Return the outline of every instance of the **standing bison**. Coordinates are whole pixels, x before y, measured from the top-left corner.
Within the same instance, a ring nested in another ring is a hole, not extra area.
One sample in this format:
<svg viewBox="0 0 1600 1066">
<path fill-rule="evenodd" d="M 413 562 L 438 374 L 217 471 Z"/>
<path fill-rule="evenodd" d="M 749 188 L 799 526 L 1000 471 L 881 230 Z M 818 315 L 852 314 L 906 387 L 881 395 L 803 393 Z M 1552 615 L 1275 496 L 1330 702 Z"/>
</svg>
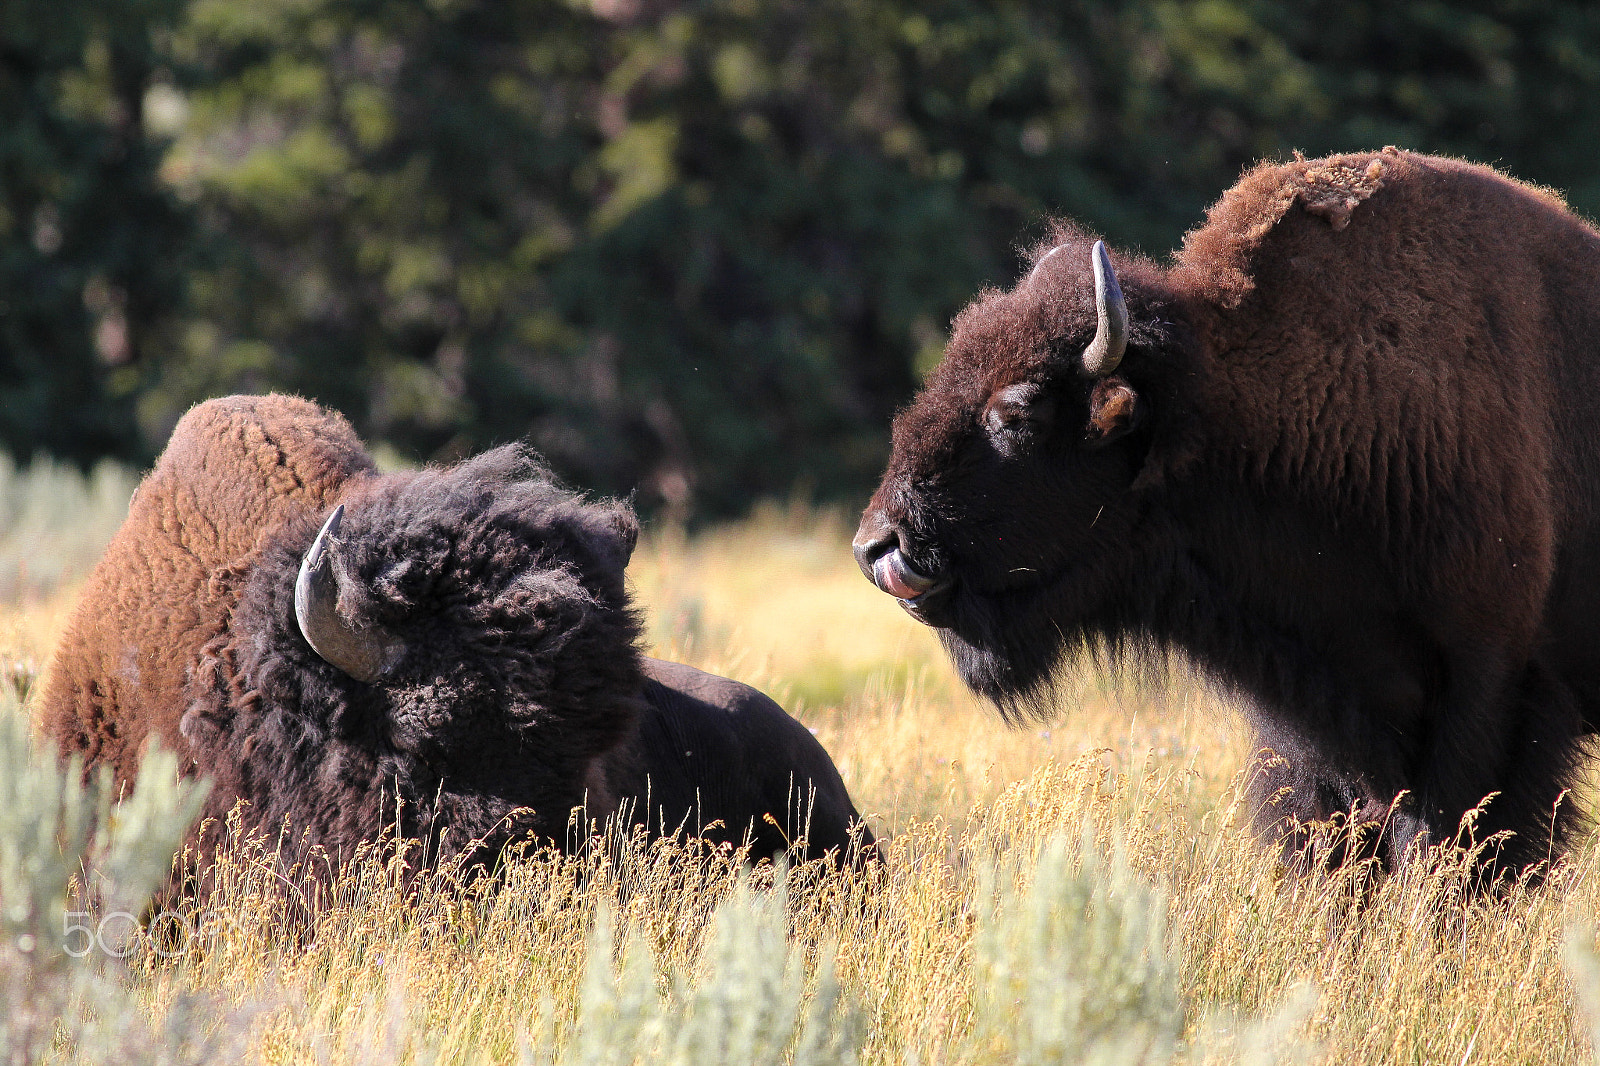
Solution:
<svg viewBox="0 0 1600 1066">
<path fill-rule="evenodd" d="M 275 831 L 282 824 L 338 854 L 395 826 L 442 856 L 491 861 L 506 842 L 531 836 L 566 843 L 574 807 L 598 821 L 619 812 L 652 831 L 752 842 L 754 854 L 847 852 L 858 816 L 834 766 L 809 732 L 748 686 L 638 654 L 639 620 L 625 590 L 624 571 L 638 532 L 633 514 L 620 503 L 589 503 L 558 487 L 526 451 L 510 445 L 449 468 L 381 476 L 344 419 L 298 399 L 236 397 L 201 404 L 181 420 L 166 451 L 135 496 L 128 518 L 93 574 L 53 660 L 43 697 L 43 725 L 61 748 L 130 781 L 148 739 L 181 753 L 187 771 L 213 778 L 206 814 L 219 819 L 243 799 L 245 826 Z"/>
<path fill-rule="evenodd" d="M 1388 866 L 1415 844 L 1452 839 L 1464 814 L 1492 794 L 1475 832 L 1511 831 L 1487 862 L 1504 871 L 1547 857 L 1578 821 L 1565 795 L 1600 716 L 1600 237 L 1551 194 L 1472 164 L 1391 150 L 1256 167 L 1220 199 L 1168 267 L 1113 254 L 1074 227 L 1062 226 L 1012 291 L 984 293 L 956 318 L 945 359 L 894 427 L 894 453 L 853 545 L 866 575 L 939 633 L 966 682 L 1010 714 L 1043 710 L 1053 676 L 1076 654 L 1181 651 L 1208 675 L 1246 697 L 1260 742 L 1284 757 L 1264 772 L 1264 829 L 1352 814 Z"/>
</svg>

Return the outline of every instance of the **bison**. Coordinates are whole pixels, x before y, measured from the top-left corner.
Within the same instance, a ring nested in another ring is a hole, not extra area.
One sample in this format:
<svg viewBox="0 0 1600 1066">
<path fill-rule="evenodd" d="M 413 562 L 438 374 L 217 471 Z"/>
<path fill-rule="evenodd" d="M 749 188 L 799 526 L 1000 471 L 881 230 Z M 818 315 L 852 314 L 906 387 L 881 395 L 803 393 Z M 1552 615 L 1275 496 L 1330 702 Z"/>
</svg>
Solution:
<svg viewBox="0 0 1600 1066">
<path fill-rule="evenodd" d="M 1306 837 L 1294 827 L 1329 820 L 1368 826 L 1361 849 L 1392 868 L 1411 848 L 1456 838 L 1464 816 L 1488 798 L 1475 823 L 1486 873 L 1508 872 L 1551 856 L 1581 821 L 1567 796 L 1600 714 L 1600 236 L 1552 194 L 1482 166 L 1393 150 L 1256 166 L 1224 194 L 1167 266 L 1114 252 L 1067 222 L 1034 250 L 1032 270 L 1009 291 L 986 291 L 956 317 L 944 359 L 893 425 L 893 453 L 853 544 L 865 575 L 938 633 L 965 681 L 1011 716 L 1044 711 L 1059 671 L 1085 655 L 1138 663 L 1174 650 L 1243 700 L 1260 744 L 1282 756 L 1262 767 L 1262 829 L 1294 848 Z"/>
<path fill-rule="evenodd" d="M 513 444 L 446 468 L 382 475 L 343 418 L 304 400 L 272 395 L 208 401 L 187 414 L 131 504 L 129 516 L 92 575 L 53 659 L 42 697 L 42 726 L 62 750 L 129 782 L 150 739 L 180 753 L 185 771 L 212 779 L 205 815 L 220 820 L 241 801 L 245 829 L 291 827 L 306 842 L 343 855 L 390 829 L 427 842 L 433 856 L 491 863 L 505 843 L 526 837 L 568 844 L 574 808 L 596 822 L 617 813 L 655 834 L 686 832 L 776 855 L 794 846 L 804 858 L 872 844 L 836 769 L 811 733 L 751 687 L 639 654 L 640 620 L 623 582 L 639 526 L 625 504 L 588 502 L 557 485 L 533 456 Z"/>
</svg>

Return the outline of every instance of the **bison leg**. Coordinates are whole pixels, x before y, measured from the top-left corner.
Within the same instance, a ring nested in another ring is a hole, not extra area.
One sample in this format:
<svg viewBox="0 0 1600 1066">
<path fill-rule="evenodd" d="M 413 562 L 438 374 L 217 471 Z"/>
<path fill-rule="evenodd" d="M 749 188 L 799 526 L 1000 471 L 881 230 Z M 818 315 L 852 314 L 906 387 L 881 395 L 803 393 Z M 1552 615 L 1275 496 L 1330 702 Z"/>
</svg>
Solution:
<svg viewBox="0 0 1600 1066">
<path fill-rule="evenodd" d="M 1510 677 L 1487 655 L 1453 674 L 1448 698 L 1441 701 L 1429 728 L 1418 722 L 1419 741 L 1410 772 L 1380 786 L 1327 760 L 1316 746 L 1280 724 L 1257 723 L 1258 737 L 1265 750 L 1251 781 L 1258 833 L 1278 843 L 1291 864 L 1336 866 L 1349 861 L 1375 858 L 1392 871 L 1408 855 L 1444 840 L 1486 846 L 1480 860 L 1486 876 L 1514 875 L 1559 853 L 1582 822 L 1578 808 L 1567 796 L 1586 750 L 1586 727 L 1581 702 L 1573 690 L 1541 661 L 1531 661 Z M 1465 827 L 1462 818 L 1476 809 L 1477 813 Z M 1409 746 L 1396 736 L 1397 748 Z"/>
<path fill-rule="evenodd" d="M 1275 732 L 1263 750 L 1251 774 L 1251 797 L 1257 835 L 1278 845 L 1287 864 L 1305 870 L 1317 865 L 1331 870 L 1349 863 L 1377 859 L 1385 869 L 1393 869 L 1405 854 L 1427 840 L 1427 826 L 1410 797 L 1399 791 L 1385 795 L 1358 777 L 1330 765 L 1290 738 Z"/>
<path fill-rule="evenodd" d="M 1457 702 L 1447 707 L 1445 727 L 1437 729 L 1419 772 L 1418 790 L 1434 834 L 1441 840 L 1456 839 L 1465 813 L 1483 805 L 1462 843 L 1491 841 L 1484 855 L 1485 872 L 1515 874 L 1558 853 L 1580 823 L 1579 811 L 1567 795 L 1585 753 L 1586 726 L 1581 703 L 1569 685 L 1538 659 L 1527 663 L 1509 682 L 1475 705 Z M 1500 833 L 1512 834 L 1500 841 L 1491 840 Z"/>
</svg>

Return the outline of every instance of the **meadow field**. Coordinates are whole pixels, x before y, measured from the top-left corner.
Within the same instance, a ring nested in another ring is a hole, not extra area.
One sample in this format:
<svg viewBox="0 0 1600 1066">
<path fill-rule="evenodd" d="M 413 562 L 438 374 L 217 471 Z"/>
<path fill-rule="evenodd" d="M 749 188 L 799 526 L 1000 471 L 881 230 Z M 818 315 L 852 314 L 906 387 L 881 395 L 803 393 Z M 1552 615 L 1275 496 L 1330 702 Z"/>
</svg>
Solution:
<svg viewBox="0 0 1600 1066">
<path fill-rule="evenodd" d="M 739 524 L 694 534 L 648 528 L 630 571 L 653 653 L 741 679 L 768 691 L 819 735 L 885 847 L 882 863 L 863 872 L 746 870 L 724 858 L 625 841 L 581 859 L 530 853 L 511 862 L 496 893 L 460 893 L 446 876 L 405 888 L 379 855 L 352 865 L 306 931 L 286 919 L 283 893 L 248 846 L 234 854 L 224 886 L 179 944 L 157 936 L 118 941 L 129 960 L 66 958 L 50 941 L 61 929 L 38 855 L 38 824 L 16 814 L 30 802 L 7 782 L 0 793 L 0 892 L 8 938 L 3 968 L 13 1009 L 8 1060 L 498 1063 L 757 1062 L 967 1063 L 1288 1062 L 1441 1064 L 1590 1062 L 1600 991 L 1594 932 L 1600 897 L 1594 839 L 1560 862 L 1544 887 L 1471 900 L 1459 854 L 1376 882 L 1359 870 L 1293 877 L 1248 836 L 1239 795 L 1251 745 L 1235 709 L 1175 671 L 1164 683 L 1082 675 L 1065 682 L 1054 719 L 1010 727 L 958 685 L 933 636 L 860 578 L 848 551 L 853 515 L 771 505 Z M 0 533 L 0 659 L 12 724 L 66 617 L 98 536 L 121 517 L 113 505 L 126 484 L 113 469 L 87 483 L 62 470 L 21 477 L 6 469 Z M 35 1056 L 20 1055 L 20 1004 L 32 1010 Z M 31 868 L 40 902 L 25 914 L 19 884 Z"/>
</svg>

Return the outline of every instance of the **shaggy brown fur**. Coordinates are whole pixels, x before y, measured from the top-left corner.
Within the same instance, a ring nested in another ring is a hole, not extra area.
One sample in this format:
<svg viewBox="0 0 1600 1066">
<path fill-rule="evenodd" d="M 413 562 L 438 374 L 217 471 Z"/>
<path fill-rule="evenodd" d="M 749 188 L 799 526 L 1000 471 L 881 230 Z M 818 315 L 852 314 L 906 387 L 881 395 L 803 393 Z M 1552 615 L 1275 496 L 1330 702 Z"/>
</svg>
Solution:
<svg viewBox="0 0 1600 1066">
<path fill-rule="evenodd" d="M 59 650 L 46 702 L 47 726 L 67 754 L 80 753 L 131 778 L 139 743 L 152 734 L 214 782 L 204 814 L 219 820 L 244 799 L 243 825 L 273 831 L 286 824 L 302 840 L 341 854 L 392 829 L 427 842 L 430 856 L 491 863 L 505 843 L 530 836 L 568 844 L 574 807 L 596 821 L 621 811 L 653 833 L 697 832 L 771 856 L 799 843 L 802 857 L 849 849 L 857 814 L 831 761 L 808 732 L 755 690 L 681 666 L 641 659 L 623 574 L 639 528 L 624 504 L 588 502 L 556 485 L 542 466 L 518 446 L 501 448 L 450 468 L 379 476 L 344 421 L 302 401 L 270 397 L 208 402 L 185 418 L 93 580 L 92 592 Z M 378 677 L 361 681 L 321 657 L 303 638 L 293 603 L 300 563 L 335 500 L 346 508 L 334 551 L 343 575 L 337 610 L 356 632 L 382 632 L 403 650 Z M 165 672 L 107 676 L 105 662 L 162 662 Z"/>
<path fill-rule="evenodd" d="M 1391 862 L 1411 843 L 1452 838 L 1465 811 L 1495 792 L 1477 832 L 1514 831 L 1497 860 L 1508 867 L 1542 858 L 1574 826 L 1574 806 L 1565 799 L 1600 704 L 1600 431 L 1591 415 L 1600 403 L 1600 237 L 1552 195 L 1477 165 L 1391 150 L 1254 168 L 1216 204 L 1168 269 L 1131 257 L 1114 259 L 1133 324 L 1122 366 L 1100 381 L 1084 377 L 1078 357 L 1096 328 L 1089 236 L 1064 224 L 1051 244 L 1063 246 L 1010 292 L 987 292 L 958 317 L 945 360 L 895 427 L 895 453 L 857 539 L 863 566 L 894 550 L 936 587 L 910 607 L 938 627 L 969 682 L 1011 710 L 1041 707 L 1053 673 L 1074 649 L 1181 650 L 1222 682 L 1249 697 L 1260 739 L 1287 757 L 1290 768 L 1268 773 L 1264 791 L 1293 790 L 1267 821 L 1323 819 L 1342 811 L 1373 819 L 1407 793 L 1377 847 Z M 1022 415 L 991 416 L 997 395 L 1022 383 L 1034 391 Z"/>
<path fill-rule="evenodd" d="M 79 753 L 87 764 L 111 766 L 119 789 L 131 785 L 147 740 L 154 735 L 167 750 L 183 752 L 178 723 L 186 705 L 180 696 L 203 646 L 215 637 L 237 598 L 239 581 L 271 533 L 290 520 L 326 511 L 343 495 L 350 481 L 377 473 L 372 460 L 344 418 L 299 398 L 236 396 L 200 404 L 179 421 L 162 456 L 136 492 L 127 518 L 89 578 L 53 656 L 40 700 L 42 729 L 67 753 Z"/>
</svg>

